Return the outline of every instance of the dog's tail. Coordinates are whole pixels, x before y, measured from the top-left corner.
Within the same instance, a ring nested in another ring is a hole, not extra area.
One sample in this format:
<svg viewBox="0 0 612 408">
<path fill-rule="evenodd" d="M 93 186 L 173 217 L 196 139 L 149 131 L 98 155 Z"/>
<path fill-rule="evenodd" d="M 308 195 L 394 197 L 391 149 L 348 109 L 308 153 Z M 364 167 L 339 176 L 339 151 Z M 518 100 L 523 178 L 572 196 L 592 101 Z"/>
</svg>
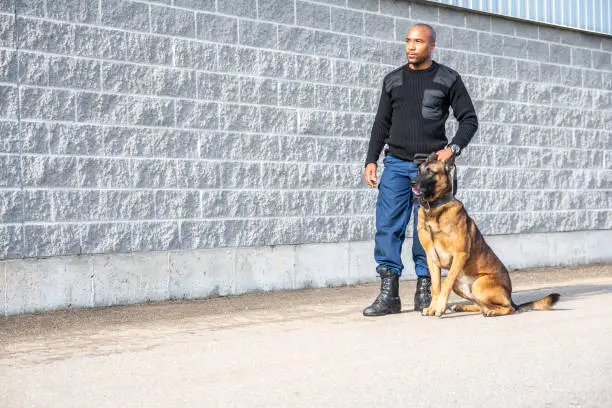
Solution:
<svg viewBox="0 0 612 408">
<path fill-rule="evenodd" d="M 550 310 L 553 306 L 560 298 L 560 294 L 553 293 L 543 298 L 538 300 L 525 303 L 515 306 L 516 311 L 520 312 L 532 310 L 541 311 Z"/>
</svg>

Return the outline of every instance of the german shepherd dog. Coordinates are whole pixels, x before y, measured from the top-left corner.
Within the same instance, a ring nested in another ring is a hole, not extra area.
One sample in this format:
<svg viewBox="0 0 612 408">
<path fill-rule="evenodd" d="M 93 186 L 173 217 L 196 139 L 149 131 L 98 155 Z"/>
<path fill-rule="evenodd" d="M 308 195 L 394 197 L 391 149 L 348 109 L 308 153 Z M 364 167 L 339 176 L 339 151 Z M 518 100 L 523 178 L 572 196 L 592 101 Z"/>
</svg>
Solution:
<svg viewBox="0 0 612 408">
<path fill-rule="evenodd" d="M 419 172 L 412 184 L 415 200 L 421 203 L 418 215 L 418 236 L 425 250 L 432 283 L 432 301 L 430 307 L 424 309 L 422 314 L 440 316 L 445 313 L 451 289 L 460 296 L 473 303 L 468 305 L 462 304 L 453 305 L 449 310 L 459 312 L 480 312 L 485 316 L 495 316 L 508 315 L 518 311 L 535 310 L 549 310 L 558 300 L 561 295 L 554 293 L 539 300 L 517 305 L 511 300 L 512 286 L 507 269 L 487 244 L 472 218 L 468 215 L 462 203 L 453 197 L 451 174 L 454 167 L 454 156 L 445 162 L 438 161 L 435 153 L 419 166 Z M 447 277 L 441 285 L 441 268 L 449 270 Z"/>
</svg>

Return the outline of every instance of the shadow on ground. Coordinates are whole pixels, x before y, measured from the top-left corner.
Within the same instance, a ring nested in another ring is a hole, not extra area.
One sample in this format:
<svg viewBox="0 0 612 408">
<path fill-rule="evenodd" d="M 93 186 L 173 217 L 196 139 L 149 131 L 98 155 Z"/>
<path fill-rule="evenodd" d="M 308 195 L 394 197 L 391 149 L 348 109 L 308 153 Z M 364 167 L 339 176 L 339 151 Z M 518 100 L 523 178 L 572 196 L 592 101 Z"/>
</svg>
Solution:
<svg viewBox="0 0 612 408">
<path fill-rule="evenodd" d="M 308 320 L 323 319 L 335 324 L 352 322 L 367 329 L 366 324 L 386 321 L 363 317 L 361 312 L 378 294 L 378 282 L 356 286 L 262 293 L 199 300 L 166 302 L 95 309 L 78 309 L 4 317 L 0 317 L 0 365 L 29 365 L 69 359 L 78 356 L 97 356 L 151 349 L 171 341 L 175 343 L 200 337 L 215 338 L 219 331 L 268 324 L 306 324 Z M 514 288 L 513 298 L 516 303 L 523 303 L 541 298 L 551 293 L 561 293 L 561 298 L 554 311 L 564 314 L 564 303 L 570 300 L 608 294 L 612 292 L 612 265 L 593 269 L 587 275 L 584 270 L 558 269 L 554 272 L 540 271 L 512 274 Z M 404 312 L 389 319 L 420 317 L 413 311 L 412 298 L 415 288 L 415 281 L 402 281 L 400 288 Z M 476 317 L 474 313 L 450 313 L 443 318 Z M 464 299 L 452 295 L 449 304 L 460 302 Z"/>
<path fill-rule="evenodd" d="M 49 312 L 0 317 L 0 344 L 31 339 L 36 337 L 65 336 L 71 332 L 94 335 L 98 332 L 151 327 L 162 324 L 173 325 L 188 325 L 195 322 L 209 330 L 219 330 L 240 325 L 307 319 L 329 316 L 356 316 L 361 319 L 361 310 L 373 301 L 378 291 L 378 281 L 367 284 L 330 288 L 310 289 L 287 291 L 251 293 L 245 295 L 194 300 L 169 301 L 144 304 L 91 309 L 72 309 Z M 562 310 L 564 299 L 591 296 L 612 292 L 612 264 L 556 268 L 540 268 L 511 272 L 514 288 L 513 298 L 516 303 L 522 303 L 540 298 L 554 292 L 561 294 L 561 301 L 555 309 Z M 412 300 L 416 282 L 403 280 L 400 287 L 404 313 L 413 311 Z M 452 295 L 449 303 L 461 302 L 461 298 Z M 468 316 L 474 313 L 460 313 Z"/>
<path fill-rule="evenodd" d="M 581 298 L 594 295 L 612 293 L 612 284 L 577 284 L 579 285 L 558 286 L 548 287 L 531 290 L 526 290 L 513 293 L 513 300 L 518 304 L 538 299 L 546 296 L 551 293 L 557 293 L 561 294 L 560 303 L 566 298 Z"/>
</svg>

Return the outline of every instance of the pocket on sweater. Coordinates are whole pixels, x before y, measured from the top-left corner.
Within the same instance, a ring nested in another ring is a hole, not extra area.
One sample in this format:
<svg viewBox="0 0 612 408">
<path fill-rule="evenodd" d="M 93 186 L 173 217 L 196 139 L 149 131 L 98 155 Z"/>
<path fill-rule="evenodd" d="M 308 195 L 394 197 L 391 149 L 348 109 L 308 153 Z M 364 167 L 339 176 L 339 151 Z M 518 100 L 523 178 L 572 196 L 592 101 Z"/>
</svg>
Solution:
<svg viewBox="0 0 612 408">
<path fill-rule="evenodd" d="M 444 91 L 437 89 L 426 89 L 424 93 L 422 105 L 422 115 L 425 119 L 432 120 L 440 120 L 443 116 L 443 104 L 445 96 Z"/>
</svg>

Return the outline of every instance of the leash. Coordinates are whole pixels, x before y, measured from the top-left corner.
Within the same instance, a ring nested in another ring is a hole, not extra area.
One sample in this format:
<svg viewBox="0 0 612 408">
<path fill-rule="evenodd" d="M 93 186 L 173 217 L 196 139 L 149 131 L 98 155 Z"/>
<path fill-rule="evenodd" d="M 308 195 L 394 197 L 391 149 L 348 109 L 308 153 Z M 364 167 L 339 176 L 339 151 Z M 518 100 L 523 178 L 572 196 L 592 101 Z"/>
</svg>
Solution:
<svg viewBox="0 0 612 408">
<path fill-rule="evenodd" d="M 453 168 L 452 170 L 453 174 L 452 183 L 452 195 L 454 196 L 456 195 L 458 183 L 457 178 L 457 168 L 455 164 L 453 164 Z"/>
</svg>

